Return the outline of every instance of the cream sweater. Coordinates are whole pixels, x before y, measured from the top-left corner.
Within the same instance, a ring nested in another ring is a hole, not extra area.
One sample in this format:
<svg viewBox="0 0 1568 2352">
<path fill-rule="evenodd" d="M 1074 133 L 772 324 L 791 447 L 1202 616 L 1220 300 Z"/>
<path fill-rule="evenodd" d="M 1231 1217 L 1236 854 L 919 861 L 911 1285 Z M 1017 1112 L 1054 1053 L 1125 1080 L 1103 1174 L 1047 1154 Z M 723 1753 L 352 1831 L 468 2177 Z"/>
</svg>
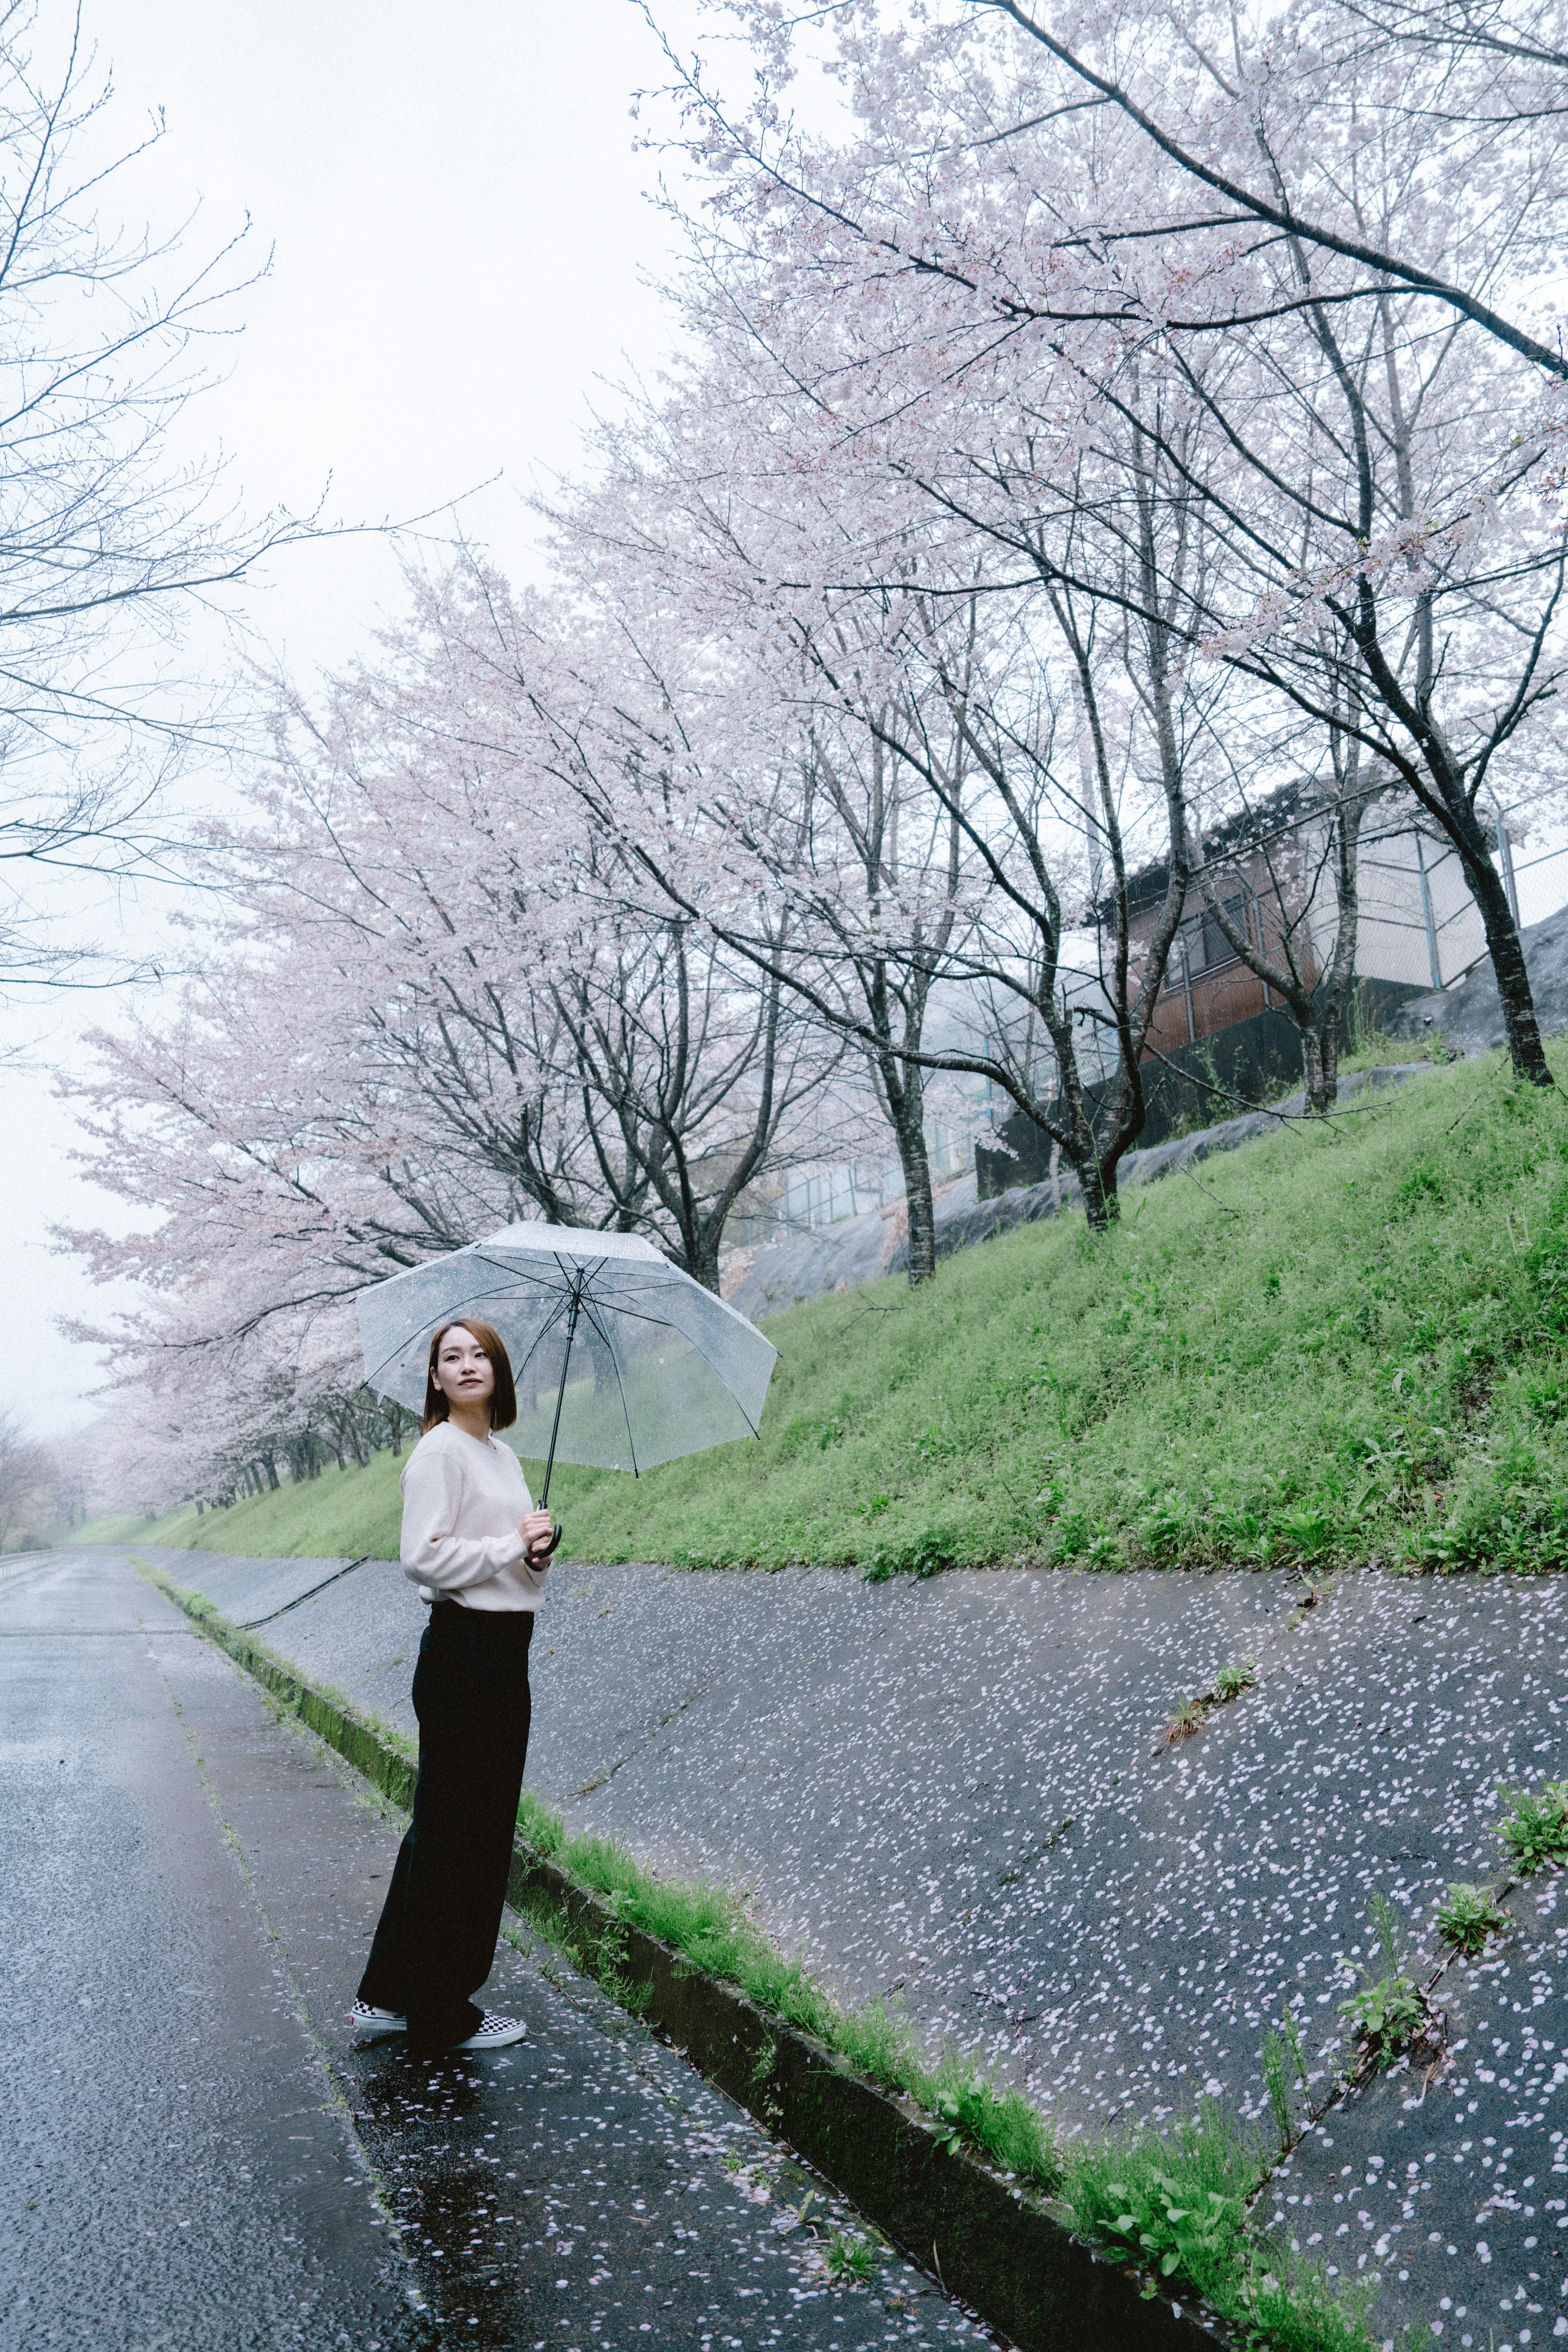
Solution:
<svg viewBox="0 0 1568 2352">
<path fill-rule="evenodd" d="M 517 1524 L 533 1507 L 517 1458 L 498 1439 L 478 1440 L 448 1423 L 438 1423 L 418 1440 L 403 1471 L 402 1566 L 427 1601 L 440 1594 L 478 1612 L 534 1612 L 538 1607 L 549 1565 L 537 1570 L 525 1564 L 525 1545 Z"/>
</svg>

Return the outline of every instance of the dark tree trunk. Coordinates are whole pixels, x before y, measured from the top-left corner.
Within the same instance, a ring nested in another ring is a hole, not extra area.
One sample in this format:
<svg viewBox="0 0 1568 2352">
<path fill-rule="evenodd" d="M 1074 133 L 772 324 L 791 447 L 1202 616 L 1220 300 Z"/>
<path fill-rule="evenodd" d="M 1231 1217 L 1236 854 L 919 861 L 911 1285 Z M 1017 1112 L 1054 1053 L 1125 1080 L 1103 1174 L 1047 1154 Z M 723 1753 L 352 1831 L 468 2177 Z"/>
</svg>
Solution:
<svg viewBox="0 0 1568 2352">
<path fill-rule="evenodd" d="M 1502 879 L 1494 868 L 1472 814 L 1468 828 L 1475 843 L 1462 845 L 1469 884 L 1480 910 L 1502 1010 L 1510 1060 L 1516 1076 L 1530 1084 L 1547 1088 L 1554 1084 L 1545 1055 L 1521 938 Z"/>
<path fill-rule="evenodd" d="M 933 1277 L 936 1265 L 932 1188 L 923 1122 L 923 1078 L 919 1066 L 900 1060 L 892 1051 L 885 986 L 870 991 L 873 1016 L 889 1041 L 874 1057 L 874 1073 L 880 1080 L 883 1103 L 893 1132 L 905 1186 L 908 1229 L 908 1278 L 912 1287 Z M 912 1023 L 906 1021 L 906 1038 Z"/>
<path fill-rule="evenodd" d="M 1499 991 L 1510 1060 L 1518 1078 L 1544 1088 L 1554 1084 L 1545 1057 L 1521 943 L 1503 881 L 1493 863 L 1465 784 L 1465 774 L 1429 709 L 1436 667 L 1431 650 L 1430 598 L 1420 599 L 1417 616 L 1421 637 L 1421 686 L 1413 705 L 1395 677 L 1377 639 L 1374 597 L 1364 578 L 1360 586 L 1359 623 L 1355 632 L 1369 670 L 1388 707 L 1421 749 L 1425 775 L 1397 756 L 1395 761 L 1417 798 L 1447 834 L 1461 859 L 1468 885 L 1479 909 Z"/>
<path fill-rule="evenodd" d="M 918 1083 L 900 1088 L 893 1116 L 893 1126 L 905 1184 L 908 1218 L 908 1278 L 912 1287 L 933 1277 L 936 1266 L 934 1210 L 929 1157 L 923 1127 L 923 1094 Z"/>
<path fill-rule="evenodd" d="M 719 1236 L 710 1223 L 698 1230 L 693 1235 L 686 1252 L 687 1270 L 693 1278 L 716 1295 L 721 1294 Z"/>
</svg>

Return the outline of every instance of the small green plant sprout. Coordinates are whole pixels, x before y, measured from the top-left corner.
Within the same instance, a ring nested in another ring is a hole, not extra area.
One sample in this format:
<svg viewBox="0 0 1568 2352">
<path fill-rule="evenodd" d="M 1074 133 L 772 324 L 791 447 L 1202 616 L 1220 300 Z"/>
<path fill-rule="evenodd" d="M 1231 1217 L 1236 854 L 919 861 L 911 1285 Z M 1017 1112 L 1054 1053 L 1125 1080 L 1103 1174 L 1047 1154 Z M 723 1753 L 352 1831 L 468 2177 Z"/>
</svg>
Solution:
<svg viewBox="0 0 1568 2352">
<path fill-rule="evenodd" d="M 1179 2273 L 1184 2278 L 1201 2277 L 1230 2249 L 1240 2229 L 1241 2213 L 1239 2201 L 1213 2189 L 1189 2193 L 1174 2177 L 1155 2171 L 1141 2185 L 1138 2196 L 1119 2183 L 1107 2184 L 1111 2197 L 1128 2209 L 1107 2218 L 1100 2226 L 1106 2252 L 1166 2279 Z"/>
<path fill-rule="evenodd" d="M 1489 1937 L 1506 1925 L 1493 1892 L 1489 1888 L 1466 1883 L 1454 1883 L 1447 1887 L 1435 1913 L 1439 1934 L 1452 1948 L 1462 1954 L 1473 1955 L 1482 1951 Z"/>
<path fill-rule="evenodd" d="M 1262 2062 L 1262 2082 L 1279 2137 L 1279 2156 L 1289 2157 L 1295 2142 L 1295 2120 L 1290 2113 L 1290 2083 L 1299 2082 L 1307 2104 L 1307 2119 L 1311 2119 L 1311 2087 L 1307 2082 L 1307 2057 L 1298 2024 L 1288 2008 L 1279 2020 L 1278 2034 L 1266 2034 L 1259 2055 Z"/>
<path fill-rule="evenodd" d="M 1310 2090 L 1307 2060 L 1301 2042 L 1297 2019 L 1288 2007 L 1282 2011 L 1281 2028 L 1303 2095 L 1310 2104 Z"/>
<path fill-rule="evenodd" d="M 1219 1668 L 1210 1689 L 1195 1696 L 1184 1698 L 1168 1719 L 1163 1735 L 1163 1745 L 1176 1745 L 1201 1728 L 1212 1709 L 1237 1698 L 1257 1681 L 1258 1667 L 1256 1659 L 1248 1659 Z"/>
<path fill-rule="evenodd" d="M 1279 2155 L 1289 2154 L 1295 2136 L 1290 2100 L 1289 2045 L 1280 2034 L 1271 2032 L 1266 2036 L 1260 2053 L 1266 2094 L 1277 2132 Z"/>
<path fill-rule="evenodd" d="M 1370 1916 L 1385 1967 L 1380 1977 L 1363 1966 L 1360 1972 L 1365 1979 L 1363 1989 L 1341 2005 L 1341 2012 L 1367 2057 L 1379 2070 L 1392 2066 L 1405 2051 L 1427 2037 L 1428 2016 L 1420 1990 L 1400 1963 L 1392 1914 L 1383 1895 L 1373 1895 Z"/>
<path fill-rule="evenodd" d="M 931 2102 L 937 2119 L 941 2145 L 948 2154 L 958 2154 L 973 2134 L 973 2125 L 988 2087 L 980 2074 L 956 2075 L 935 2083 Z"/>
<path fill-rule="evenodd" d="M 1298 2084 L 1306 2101 L 1309 2120 L 1312 2115 L 1307 2063 L 1295 2017 L 1288 2008 L 1282 2011 L 1279 2031 L 1268 2033 L 1259 2053 L 1266 2093 L 1278 2136 L 1280 2157 L 1289 2154 L 1297 2136 L 1291 2111 L 1292 2080 Z"/>
<path fill-rule="evenodd" d="M 823 2268 L 830 2283 L 836 2286 L 867 2285 L 875 2274 L 877 2264 L 876 2250 L 868 2239 L 851 2234 L 841 2229 L 835 2229 L 824 2242 L 821 2256 Z"/>
<path fill-rule="evenodd" d="M 1508 1810 L 1497 1832 L 1510 1849 L 1521 1874 L 1529 1875 L 1544 1865 L 1568 1864 L 1568 1781 L 1547 1782 L 1539 1791 L 1499 1790 Z"/>
</svg>

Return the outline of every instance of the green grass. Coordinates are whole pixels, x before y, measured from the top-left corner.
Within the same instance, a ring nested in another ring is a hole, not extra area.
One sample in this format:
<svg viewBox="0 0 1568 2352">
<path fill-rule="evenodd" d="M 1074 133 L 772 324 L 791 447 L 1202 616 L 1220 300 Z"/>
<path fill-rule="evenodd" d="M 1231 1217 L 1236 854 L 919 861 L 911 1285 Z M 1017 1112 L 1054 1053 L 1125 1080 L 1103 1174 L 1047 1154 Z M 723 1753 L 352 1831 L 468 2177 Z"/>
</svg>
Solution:
<svg viewBox="0 0 1568 2352">
<path fill-rule="evenodd" d="M 397 1557 L 401 1504 L 398 1479 L 407 1451 L 397 1460 L 389 1452 L 374 1454 L 367 1469 L 326 1470 L 314 1479 L 240 1501 L 226 1509 L 197 1512 L 193 1503 L 157 1518 L 107 1517 L 57 1535 L 56 1541 L 119 1544 L 136 1542 L 174 1548 L 207 1549 L 237 1557 Z"/>
<path fill-rule="evenodd" d="M 518 1815 L 522 1838 L 610 1902 L 619 1921 L 668 1943 L 695 1969 L 739 1987 L 758 2007 L 816 2036 L 883 2086 L 908 2093 L 945 2124 L 953 2144 L 969 2143 L 1036 2189 L 1049 2190 L 1058 2183 L 1061 2169 L 1047 2126 L 1019 2093 L 946 2059 L 933 2070 L 919 2056 L 908 2033 L 879 2001 L 847 2012 L 816 1984 L 798 1962 L 787 1959 L 751 1922 L 734 1898 L 721 1889 L 650 1875 L 617 1840 L 568 1832 L 558 1815 L 526 1790 Z M 585 1955 L 595 1975 L 619 1978 L 624 1956 L 602 1951 Z"/>
<path fill-rule="evenodd" d="M 1258 2140 L 1238 2132 L 1211 2100 L 1164 2135 L 1137 2130 L 1074 2154 L 1066 2164 L 1062 2193 L 1079 2232 L 1114 2259 L 1128 2260 L 1167 2288 L 1198 2292 L 1248 2346 L 1268 2346 L 1275 2352 L 1373 2352 L 1377 2337 L 1365 2324 L 1372 2291 L 1336 2287 L 1319 2268 L 1296 2264 L 1247 2226 L 1245 2203 L 1268 2168 L 1270 2158 Z"/>
<path fill-rule="evenodd" d="M 687 1458 L 641 1478 L 563 1469 L 553 1487 L 570 1556 L 603 1561 L 658 1558 L 688 1565 L 854 1564 L 871 1576 L 996 1561 L 1101 1566 L 1384 1560 L 1440 1568 L 1549 1568 L 1568 1562 L 1568 1109 L 1562 1095 L 1515 1087 L 1498 1055 L 1433 1071 L 1321 1127 L 1296 1126 L 1126 1198 L 1119 1230 L 1097 1239 L 1077 1216 L 1009 1234 L 949 1259 L 921 1292 L 893 1279 L 810 1303 L 768 1323 L 781 1354 L 759 1441 Z M 396 1464 L 387 1458 L 196 1519 L 193 1511 L 137 1532 L 145 1539 L 296 1554 L 396 1551 Z M 1568 1081 L 1568 1045 L 1552 1057 Z"/>
</svg>

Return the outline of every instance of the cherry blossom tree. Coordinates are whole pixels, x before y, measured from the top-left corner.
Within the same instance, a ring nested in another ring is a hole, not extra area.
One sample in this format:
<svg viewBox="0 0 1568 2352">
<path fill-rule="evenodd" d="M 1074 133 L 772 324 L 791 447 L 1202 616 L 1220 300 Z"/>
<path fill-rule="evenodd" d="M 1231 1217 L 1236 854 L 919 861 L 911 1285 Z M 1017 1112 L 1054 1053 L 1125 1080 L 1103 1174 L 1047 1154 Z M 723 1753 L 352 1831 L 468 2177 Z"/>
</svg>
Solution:
<svg viewBox="0 0 1568 2352">
<path fill-rule="evenodd" d="M 1110 430 L 1136 438 L 1182 481 L 1205 569 L 1169 623 L 1178 660 L 1226 663 L 1319 735 L 1348 724 L 1457 849 L 1484 921 L 1519 1074 L 1548 1084 L 1523 959 L 1476 802 L 1505 764 L 1552 758 L 1538 716 L 1560 673 L 1563 536 L 1550 510 L 1562 403 L 1540 396 L 1541 344 L 1457 283 L 1459 261 L 1479 283 L 1526 289 L 1562 229 L 1563 168 L 1545 117 L 1493 104 L 1450 54 L 1396 58 L 1344 10 L 1307 8 L 1267 27 L 1196 11 L 1177 27 L 1132 5 L 1097 21 L 1096 37 L 1226 153 L 1244 146 L 1274 196 L 1247 210 L 1217 164 L 1221 207 L 1196 202 L 1201 179 L 1107 68 L 1086 98 L 1081 67 L 1020 7 L 961 6 L 892 26 L 868 5 L 835 11 L 836 67 L 856 128 L 837 148 L 795 133 L 776 101 L 791 67 L 792 27 L 772 9 L 741 8 L 766 66 L 763 95 L 744 121 L 727 119 L 691 74 L 683 85 L 692 149 L 714 168 L 716 227 L 698 232 L 706 332 L 734 341 L 739 320 L 816 418 L 863 466 L 874 447 L 943 510 L 985 529 L 984 491 L 1005 489 L 1016 512 L 1020 479 L 1051 490 Z M 976 449 L 952 428 L 953 386 L 998 394 L 1010 369 L 1027 418 Z M 1434 155 L 1433 123 L 1463 100 L 1458 173 Z M 1134 572 L 1123 591 L 1148 628 L 1163 608 Z M 802 338 L 831 299 L 835 333 Z"/>
<path fill-rule="evenodd" d="M 1553 142 L 1565 54 L 1558 9 L 1544 0 L 1513 10 L 1370 0 L 1319 0 L 1250 22 L 1219 9 L 1172 13 L 1134 1 L 1066 27 L 1053 26 L 1029 0 L 966 0 L 970 17 L 1002 19 L 1095 103 L 1113 107 L 1145 143 L 1146 162 L 1173 167 L 1173 176 L 1144 169 L 1139 183 L 1159 188 L 1151 224 L 1179 239 L 1249 229 L 1349 268 L 1369 305 L 1402 289 L 1481 332 L 1552 378 L 1568 378 L 1563 348 L 1535 331 L 1529 269 L 1551 254 L 1553 231 L 1544 213 L 1557 188 L 1531 184 L 1543 156 L 1536 131 Z M 1490 241 L 1459 235 L 1440 260 L 1414 225 L 1368 218 L 1341 171 L 1346 115 L 1354 117 L 1358 143 L 1389 131 L 1424 153 L 1433 201 L 1473 222 L 1494 208 L 1500 161 L 1513 184 L 1502 205 L 1510 235 L 1524 250 L 1527 269 L 1514 274 L 1513 306 L 1497 308 L 1499 274 Z"/>
<path fill-rule="evenodd" d="M 819 1133 L 807 1115 L 840 1053 L 770 979 L 724 955 L 678 912 L 651 925 L 620 887 L 617 842 L 592 835 L 574 794 L 558 806 L 524 678 L 582 632 L 512 604 L 499 580 L 469 562 L 425 585 L 410 628 L 387 643 L 385 664 L 342 682 L 320 713 L 291 705 L 258 788 L 254 822 L 214 835 L 208 870 L 229 892 L 224 928 L 192 933 L 200 973 L 174 1004 L 95 1036 L 99 1073 L 71 1079 L 97 1181 L 150 1214 L 131 1234 L 66 1235 L 99 1276 L 136 1281 L 144 1307 L 90 1336 L 108 1354 L 112 1391 L 179 1430 L 190 1493 L 206 1496 L 310 1470 L 321 1450 L 358 1462 L 389 1430 L 360 1390 L 349 1307 L 364 1284 L 527 1214 L 650 1232 L 698 1278 L 717 1288 L 724 1224 L 744 1188 L 793 1141 Z"/>
<path fill-rule="evenodd" d="M 963 907 L 963 940 L 879 905 L 865 944 L 929 985 L 941 966 L 981 1000 L 1016 1007 L 969 1050 L 935 1052 L 906 1036 L 898 1056 L 907 1068 L 964 1071 L 1001 1087 L 1068 1154 L 1097 1223 L 1113 1214 L 1116 1166 L 1144 1124 L 1142 1055 L 1186 889 L 1185 793 L 1221 689 L 1184 658 L 1203 619 L 1209 572 L 1191 444 L 1203 418 L 1169 413 L 1170 373 L 1131 365 L 1115 404 L 1085 352 L 1069 364 L 1042 335 L 979 339 L 944 282 L 871 268 L 865 238 L 809 236 L 826 205 L 756 175 L 724 198 L 724 228 L 699 239 L 685 292 L 689 363 L 676 390 L 605 438 L 595 490 L 556 508 L 560 561 L 580 547 L 639 581 L 644 608 L 679 617 L 739 664 L 758 713 L 795 707 L 804 746 L 848 723 L 919 787 L 962 851 L 946 884 L 945 922 Z M 741 724 L 704 726 L 665 686 L 647 723 L 648 774 L 666 796 L 673 775 L 726 843 L 783 842 L 769 868 L 782 886 L 795 849 L 774 787 L 759 782 Z M 688 866 L 669 848 L 658 876 L 673 898 L 747 953 L 745 907 L 757 887 L 720 861 Z M 1169 877 L 1153 935 L 1135 950 L 1128 896 L 1127 814 Z M 816 1013 L 873 1054 L 889 1046 L 861 1005 L 846 1006 L 813 954 L 786 976 Z M 1098 903 L 1110 952 L 1092 975 L 1063 970 L 1063 940 Z M 1076 1041 L 1087 1024 L 1102 1032 L 1115 1076 L 1108 1092 L 1098 1043 L 1091 1097 Z M 635 853 L 647 865 L 659 831 L 649 793 Z M 846 897 L 828 961 L 868 910 Z M 1045 1047 L 1041 1066 L 1020 1066 L 1014 1037 Z M 960 901 L 960 865 L 980 897 Z M 1097 325 L 1107 365 L 1118 351 Z"/>
<path fill-rule="evenodd" d="M 28 1538 L 41 1535 L 52 1511 L 50 1464 L 47 1446 L 26 1433 L 16 1413 L 0 1411 L 0 1551 Z"/>
<path fill-rule="evenodd" d="M 770 1004 L 808 1009 L 827 1036 L 851 1045 L 892 1133 L 904 1179 L 911 1284 L 935 1272 L 935 1229 L 921 1047 L 934 985 L 955 971 L 949 952 L 964 919 L 960 878 L 967 846 L 953 808 L 963 803 L 968 759 L 953 712 L 944 701 L 928 708 L 925 751 L 945 775 L 948 803 L 932 797 L 896 745 L 892 703 L 850 709 L 821 691 L 822 680 L 796 638 L 777 639 L 766 610 L 715 620 L 709 638 L 672 546 L 627 539 L 624 475 L 556 509 L 557 552 L 564 574 L 614 619 L 616 636 L 635 646 L 641 695 L 627 686 L 592 727 L 564 719 L 547 686 L 535 693 L 558 771 L 604 838 L 620 838 L 626 870 L 644 877 L 643 921 L 693 923 L 765 979 Z M 884 647 L 848 602 L 823 621 L 840 668 L 888 675 Z M 819 1069 L 812 1127 L 818 1143 L 842 1115 L 849 1120 L 848 1157 L 855 1157 L 855 1087 L 826 1089 Z M 664 477 L 643 487 L 661 496 L 674 486 Z M 712 566 L 699 557 L 711 606 Z"/>
<path fill-rule="evenodd" d="M 116 227 L 106 215 L 119 187 L 163 133 L 160 123 L 118 152 L 112 146 L 113 87 L 83 46 L 80 19 L 10 0 L 0 22 L 0 986 L 84 984 L 123 975 L 93 950 L 61 941 L 28 887 L 48 873 L 170 875 L 172 848 L 163 790 L 188 747 L 216 740 L 221 697 L 174 658 L 187 622 L 275 550 L 314 533 L 314 520 L 279 514 L 248 525 L 224 496 L 221 467 L 180 458 L 174 432 L 213 376 L 205 348 L 233 333 L 235 300 L 253 280 L 237 268 L 240 238 L 202 259 L 183 259 L 180 238 Z"/>
</svg>

